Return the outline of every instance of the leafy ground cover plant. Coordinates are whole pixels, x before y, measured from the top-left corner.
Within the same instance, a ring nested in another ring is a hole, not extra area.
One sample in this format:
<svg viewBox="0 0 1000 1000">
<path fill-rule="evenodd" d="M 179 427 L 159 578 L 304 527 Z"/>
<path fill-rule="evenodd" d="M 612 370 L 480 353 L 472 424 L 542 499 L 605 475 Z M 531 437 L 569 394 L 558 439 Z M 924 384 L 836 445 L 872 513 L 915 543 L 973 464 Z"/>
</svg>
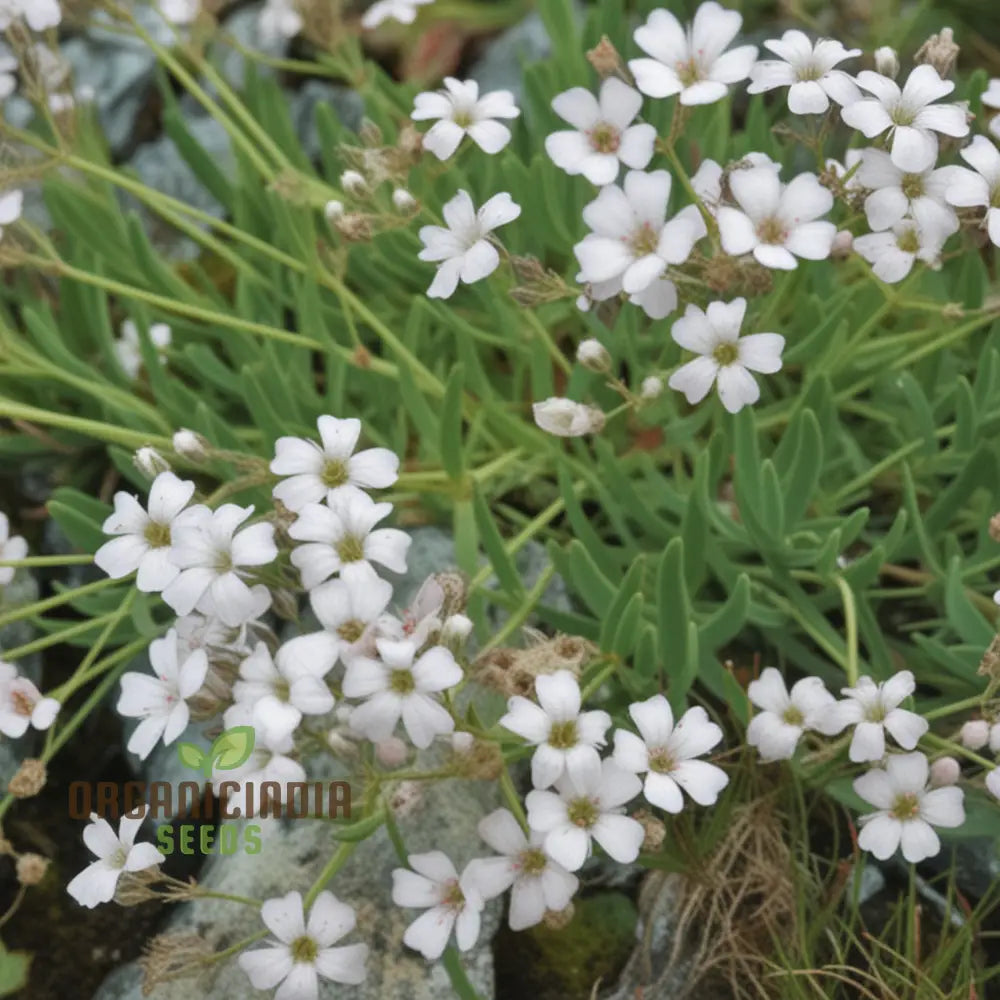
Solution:
<svg viewBox="0 0 1000 1000">
<path fill-rule="evenodd" d="M 457 995 L 476 996 L 463 964 L 491 900 L 502 898 L 511 931 L 570 924 L 588 857 L 650 869 L 640 907 L 650 923 L 668 885 L 682 898 L 674 958 L 687 947 L 689 995 L 975 997 L 996 989 L 995 887 L 972 893 L 957 884 L 954 844 L 1000 833 L 997 468 L 1000 364 L 992 247 L 998 243 L 998 83 L 964 65 L 947 28 L 916 51 L 856 46 L 791 27 L 745 40 L 741 15 L 710 0 L 683 12 L 599 2 L 583 19 L 557 0 L 539 5 L 553 51 L 525 70 L 522 96 L 459 78 L 395 82 L 365 54 L 366 31 L 415 22 L 418 5 L 384 1 L 354 20 L 319 5 L 267 2 L 260 32 L 297 41 L 287 58 L 246 51 L 240 85 L 222 67 L 232 45 L 210 4 L 161 2 L 155 28 L 129 4 L 72 13 L 134 37 L 157 56 L 163 128 L 220 210 L 216 214 L 154 190 L 107 154 L 92 107 L 59 66 L 59 5 L 9 4 L 0 14 L 13 53 L 8 75 L 37 109 L 28 126 L 3 125 L 12 151 L 1 198 L 0 412 L 6 461 L 41 465 L 55 485 L 45 509 L 70 544 L 39 556 L 5 520 L 3 573 L 94 564 L 93 574 L 0 614 L 0 626 L 31 619 L 40 634 L 4 651 L 0 732 L 46 734 L 8 782 L 0 820 L 45 790 L 47 769 L 108 699 L 130 728 L 126 751 L 143 761 L 165 743 L 245 820 L 282 812 L 330 754 L 351 769 L 351 819 L 329 823 L 328 862 L 315 880 L 268 899 L 234 897 L 167 873 L 167 857 L 139 832 L 148 804 L 79 824 L 93 862 L 62 880 L 76 906 L 215 898 L 261 912 L 255 935 L 218 951 L 155 940 L 145 962 L 149 988 L 237 963 L 250 986 L 288 1000 L 366 981 L 368 945 L 353 909 L 337 897 L 337 876 L 361 841 L 387 833 L 398 853 L 392 901 L 413 914 L 400 944 L 443 966 Z M 407 849 L 396 819 L 401 786 L 464 778 L 496 783 L 504 796 L 462 858 Z M 321 103 L 317 162 L 298 143 L 276 73 L 343 81 L 362 97 L 365 119 L 354 133 Z M 439 565 L 407 609 L 396 607 L 393 580 L 407 569 L 413 528 L 429 522 L 451 527 L 457 565 Z M 867 855 L 906 873 L 876 929 L 860 900 Z M 187 127 L 183 109 L 193 102 L 228 134 L 232 162 L 215 161 Z M 26 656 L 67 646 L 80 652 L 71 669 L 32 680 L 18 668 Z M 154 246 L 150 219 L 183 235 L 197 251 L 180 265 Z M 12 916 L 47 861 L 7 840 L 21 882 Z M 515 556 L 540 541 L 549 558 L 540 578 L 526 584 Z M 665 972 L 648 961 L 635 985 L 665 989 Z M 933 934 L 921 931 L 929 890 L 941 903 Z M 214 738 L 209 750 L 181 738 L 193 720 Z M 570 606 L 545 601 L 555 575 L 570 587 Z M 47 223 L 25 208 L 30 192 L 41 191 Z"/>
</svg>

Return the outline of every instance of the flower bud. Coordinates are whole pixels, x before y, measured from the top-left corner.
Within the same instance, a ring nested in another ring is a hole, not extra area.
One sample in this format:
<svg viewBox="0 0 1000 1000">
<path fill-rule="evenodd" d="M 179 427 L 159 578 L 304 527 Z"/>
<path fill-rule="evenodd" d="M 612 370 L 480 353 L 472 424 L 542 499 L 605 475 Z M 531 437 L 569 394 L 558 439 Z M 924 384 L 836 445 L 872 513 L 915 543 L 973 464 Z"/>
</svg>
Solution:
<svg viewBox="0 0 1000 1000">
<path fill-rule="evenodd" d="M 970 750 L 977 751 L 988 745 L 990 734 L 990 727 L 988 721 L 981 719 L 967 721 L 962 727 L 960 733 L 960 740 L 963 746 Z"/>
<path fill-rule="evenodd" d="M 836 259 L 845 259 L 851 254 L 853 247 L 853 235 L 847 230 L 840 230 L 835 235 L 831 248 L 831 256 Z"/>
<path fill-rule="evenodd" d="M 653 400 L 659 397 L 662 393 L 664 389 L 664 384 L 662 379 L 657 376 L 648 376 L 642 382 L 640 388 L 640 396 L 646 400 Z"/>
<path fill-rule="evenodd" d="M 338 200 L 334 199 L 327 202 L 324 208 L 324 215 L 327 221 L 332 224 L 343 216 L 345 209 L 343 203 Z"/>
<path fill-rule="evenodd" d="M 992 516 L 989 522 L 988 533 L 991 539 L 996 542 L 1000 542 L 1000 512 Z"/>
<path fill-rule="evenodd" d="M 884 46 L 877 49 L 874 54 L 875 64 L 877 72 L 883 75 L 894 79 L 899 72 L 900 66 L 898 56 L 895 50 L 888 46 Z"/>
<path fill-rule="evenodd" d="M 401 738 L 391 736 L 375 744 L 375 754 L 380 763 L 389 768 L 397 768 L 406 762 L 408 755 L 407 745 Z"/>
<path fill-rule="evenodd" d="M 582 312 L 588 312 L 590 309 L 592 304 L 591 299 L 586 295 L 582 294 L 576 298 L 575 302 L 577 309 Z"/>
<path fill-rule="evenodd" d="M 462 731 L 452 733 L 451 742 L 453 752 L 460 755 L 468 754 L 473 748 L 475 741 L 473 734 Z"/>
<path fill-rule="evenodd" d="M 581 365 L 594 372 L 605 373 L 611 368 L 611 356 L 604 346 L 594 337 L 581 342 L 577 348 L 576 359 Z"/>
<path fill-rule="evenodd" d="M 137 468 L 150 478 L 154 478 L 162 472 L 170 471 L 170 466 L 166 459 L 151 447 L 145 446 L 138 449 L 133 456 L 133 461 Z"/>
<path fill-rule="evenodd" d="M 49 861 L 41 855 L 33 853 L 24 853 L 18 857 L 16 864 L 16 874 L 18 882 L 23 886 L 33 886 L 41 882 L 49 865 Z"/>
<path fill-rule="evenodd" d="M 13 797 L 21 799 L 35 796 L 44 788 L 47 780 L 47 771 L 43 761 L 35 758 L 27 758 L 21 764 L 18 770 L 10 780 L 8 784 L 7 790 Z"/>
<path fill-rule="evenodd" d="M 445 620 L 441 629 L 441 640 L 446 643 L 462 643 L 469 637 L 473 628 L 473 622 L 465 614 L 452 614 Z"/>
<path fill-rule="evenodd" d="M 414 211 L 417 207 L 417 202 L 411 193 L 404 188 L 399 187 L 392 192 L 392 201 L 395 208 L 402 214 L 408 214 Z"/>
<path fill-rule="evenodd" d="M 209 442 L 201 435 L 189 429 L 182 428 L 173 435 L 172 440 L 174 451 L 181 456 L 195 462 L 203 462 L 208 456 Z"/>
<path fill-rule="evenodd" d="M 340 177 L 340 183 L 344 190 L 352 194 L 357 195 L 364 193 L 367 189 L 367 184 L 363 175 L 357 171 L 353 170 L 345 170 Z"/>
<path fill-rule="evenodd" d="M 1000 766 L 992 770 L 986 777 L 986 787 L 994 797 L 1000 800 Z"/>
<path fill-rule="evenodd" d="M 551 397 L 541 402 L 533 403 L 533 414 L 536 424 L 543 430 L 554 435 L 564 437 L 575 437 L 597 432 L 604 428 L 604 413 L 596 408 L 569 399 L 558 397 Z"/>
<path fill-rule="evenodd" d="M 961 768 L 957 760 L 949 755 L 933 761 L 930 768 L 930 784 L 935 787 L 944 787 L 956 784 L 961 776 Z"/>
</svg>

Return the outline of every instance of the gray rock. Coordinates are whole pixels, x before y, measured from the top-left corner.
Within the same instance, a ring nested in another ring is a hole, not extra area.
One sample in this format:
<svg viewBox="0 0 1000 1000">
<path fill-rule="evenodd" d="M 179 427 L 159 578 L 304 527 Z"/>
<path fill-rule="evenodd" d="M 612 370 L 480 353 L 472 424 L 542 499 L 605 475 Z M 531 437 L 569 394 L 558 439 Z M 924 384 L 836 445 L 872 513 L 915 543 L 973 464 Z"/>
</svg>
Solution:
<svg viewBox="0 0 1000 1000">
<path fill-rule="evenodd" d="M 429 964 L 402 945 L 402 934 L 419 912 L 396 908 L 391 900 L 392 870 L 401 864 L 384 827 L 360 844 L 327 888 L 356 909 L 359 925 L 347 941 L 366 941 L 371 949 L 366 983 L 352 988 L 325 983 L 320 996 L 351 1000 L 429 1000 L 451 995 L 448 977 L 440 964 Z M 199 882 L 215 891 L 264 899 L 282 895 L 294 888 L 304 893 L 326 864 L 337 844 L 325 820 L 261 820 L 261 852 L 207 857 Z M 478 850 L 476 823 L 498 804 L 498 790 L 493 782 L 456 780 L 442 782 L 400 785 L 394 794 L 397 823 L 408 853 L 442 849 L 461 868 Z M 198 933 L 212 948 L 220 950 L 262 929 L 257 910 L 221 900 L 200 900 L 178 906 L 163 933 Z M 242 1000 L 255 994 L 234 960 L 209 968 L 202 981 L 180 980 L 162 985 L 152 995 L 155 1000 L 188 1000 L 194 994 L 210 996 L 215 1000 Z M 478 946 L 461 957 L 470 980 L 483 998 L 493 996 L 493 968 L 490 941 L 500 924 L 501 908 L 497 901 L 486 909 Z M 95 1000 L 139 1000 L 142 984 L 133 966 L 115 971 L 96 993 Z M 329 757 L 316 765 L 331 772 L 347 773 Z M 426 752 L 421 768 L 435 767 L 439 753 Z"/>
<path fill-rule="evenodd" d="M 257 2 L 237 10 L 223 22 L 223 31 L 244 48 L 253 50 L 266 56 L 275 57 L 283 55 L 288 43 L 283 39 L 263 39 L 258 30 L 258 22 L 263 3 Z M 235 45 L 225 43 L 212 46 L 211 54 L 217 68 L 230 84 L 236 88 L 242 87 L 246 76 L 247 58 Z M 258 76 L 271 76 L 275 71 L 259 61 L 255 61 L 255 71 Z"/>
<path fill-rule="evenodd" d="M 360 96 L 349 88 L 318 80 L 309 80 L 290 96 L 290 113 L 297 136 L 308 156 L 314 160 L 320 155 L 321 147 L 315 123 L 315 109 L 320 104 L 329 104 L 348 128 L 354 130 L 359 128 L 363 114 L 363 102 Z"/>
<path fill-rule="evenodd" d="M 531 13 L 520 22 L 501 34 L 489 44 L 483 55 L 471 68 L 469 76 L 478 81 L 482 90 L 509 89 L 519 98 L 523 90 L 523 79 L 522 68 L 524 64 L 538 61 L 548 56 L 551 50 L 551 42 L 539 13 Z"/>
</svg>

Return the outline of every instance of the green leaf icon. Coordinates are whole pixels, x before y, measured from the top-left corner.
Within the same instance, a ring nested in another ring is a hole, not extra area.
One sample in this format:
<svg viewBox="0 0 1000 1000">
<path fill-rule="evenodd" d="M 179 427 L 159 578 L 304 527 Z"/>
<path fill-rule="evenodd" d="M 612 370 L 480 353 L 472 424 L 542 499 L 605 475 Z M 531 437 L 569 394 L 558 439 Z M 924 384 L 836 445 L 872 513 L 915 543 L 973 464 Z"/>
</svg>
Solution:
<svg viewBox="0 0 1000 1000">
<path fill-rule="evenodd" d="M 239 767 L 247 761 L 253 752 L 255 743 L 255 730 L 251 725 L 233 727 L 226 730 L 216 739 L 211 748 L 210 755 L 214 767 L 220 770 L 233 770 Z"/>
<path fill-rule="evenodd" d="M 195 770 L 201 770 L 205 760 L 206 755 L 200 747 L 192 743 L 183 742 L 178 745 L 177 750 L 180 761 L 186 767 Z"/>
</svg>

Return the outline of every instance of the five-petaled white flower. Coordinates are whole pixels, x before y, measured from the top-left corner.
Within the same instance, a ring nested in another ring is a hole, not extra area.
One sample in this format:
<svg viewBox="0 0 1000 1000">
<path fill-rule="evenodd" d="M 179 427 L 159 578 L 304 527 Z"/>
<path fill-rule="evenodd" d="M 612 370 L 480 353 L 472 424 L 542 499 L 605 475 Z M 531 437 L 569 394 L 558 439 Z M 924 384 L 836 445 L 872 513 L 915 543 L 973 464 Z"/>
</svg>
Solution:
<svg viewBox="0 0 1000 1000">
<path fill-rule="evenodd" d="M 373 29 L 387 20 L 395 20 L 403 24 L 411 24 L 415 20 L 418 7 L 430 4 L 434 0 L 376 0 L 365 12 L 361 19 L 362 28 Z"/>
<path fill-rule="evenodd" d="M 836 230 L 834 223 L 817 220 L 833 207 L 833 194 L 811 173 L 801 173 L 785 186 L 769 165 L 733 170 L 728 177 L 731 194 L 739 207 L 722 206 L 716 211 L 723 249 L 730 255 L 739 255 L 752 252 L 757 261 L 767 267 L 788 270 L 797 267 L 796 257 L 821 261 L 829 256 Z"/>
<path fill-rule="evenodd" d="M 994 143 L 984 136 L 978 135 L 973 137 L 971 143 L 960 151 L 960 155 L 973 169 L 952 167 L 947 175 L 945 197 L 949 204 L 959 207 L 986 207 L 984 223 L 990 239 L 994 245 L 1000 246 L 1000 153 Z"/>
<path fill-rule="evenodd" d="M 330 500 L 346 488 L 369 489 L 385 488 L 395 483 L 398 477 L 399 460 L 397 455 L 385 448 L 373 448 L 355 452 L 362 424 L 357 418 L 340 419 L 325 414 L 317 419 L 317 426 L 322 445 L 306 438 L 282 437 L 275 442 L 275 456 L 270 465 L 271 472 L 285 478 L 273 488 L 273 496 L 294 512 L 298 512 L 308 503 Z"/>
<path fill-rule="evenodd" d="M 928 789 L 929 765 L 926 756 L 919 752 L 889 755 L 884 769 L 875 768 L 854 780 L 853 787 L 858 796 L 876 807 L 877 811 L 860 817 L 859 846 L 881 860 L 888 860 L 901 845 L 903 857 L 909 862 L 916 863 L 939 853 L 940 841 L 933 827 L 955 828 L 965 821 L 962 789 L 955 786 Z"/>
<path fill-rule="evenodd" d="M 587 769 L 581 776 L 583 780 L 577 782 L 567 773 L 556 785 L 556 791 L 535 789 L 527 794 L 526 801 L 529 828 L 544 836 L 543 845 L 546 853 L 569 872 L 580 870 L 591 850 L 591 841 L 596 840 L 609 856 L 623 864 L 632 863 L 638 855 L 645 835 L 641 823 L 623 814 L 624 804 L 634 798 L 642 790 L 642 783 L 636 775 L 623 770 L 610 759 L 604 759 L 597 773 Z"/>
<path fill-rule="evenodd" d="M 648 802 L 671 813 L 679 813 L 683 807 L 682 788 L 698 804 L 707 806 L 715 803 L 729 779 L 725 772 L 714 764 L 697 759 L 719 743 L 723 733 L 700 706 L 689 708 L 675 724 L 670 705 L 663 695 L 657 694 L 644 701 L 630 704 L 629 713 L 640 732 L 641 738 L 626 730 L 618 729 L 614 735 L 614 761 L 625 770 L 639 774 L 645 773 L 644 794 Z"/>
<path fill-rule="evenodd" d="M 495 229 L 514 220 L 520 215 L 521 209 L 506 191 L 495 195 L 476 210 L 469 193 L 461 189 L 442 209 L 446 227 L 425 226 L 420 229 L 419 236 L 424 247 L 418 255 L 420 260 L 438 262 L 437 273 L 426 293 L 429 297 L 448 298 L 455 292 L 459 282 L 470 284 L 485 278 L 495 270 L 499 263 L 499 253 L 487 237 Z"/>
<path fill-rule="evenodd" d="M 841 692 L 848 699 L 837 706 L 845 725 L 855 725 L 849 755 L 851 760 L 857 762 L 881 760 L 885 753 L 885 732 L 889 733 L 904 750 L 912 750 L 927 731 L 929 723 L 916 713 L 900 708 L 900 704 L 914 692 L 916 685 L 912 671 L 902 670 L 885 682 L 877 683 L 867 676 L 860 677 L 854 687 L 843 688 Z"/>
<path fill-rule="evenodd" d="M 650 58 L 631 59 L 628 64 L 640 91 L 651 97 L 660 98 L 678 94 L 681 105 L 696 105 L 713 103 L 725 97 L 729 86 L 747 78 L 757 56 L 757 46 L 747 45 L 725 51 L 741 29 L 742 16 L 710 0 L 698 7 L 690 26 L 686 30 L 672 13 L 663 9 L 653 10 L 645 23 L 634 31 L 634 41 Z"/>
<path fill-rule="evenodd" d="M 916 260 L 920 260 L 933 268 L 938 266 L 942 247 L 950 233 L 933 225 L 921 225 L 917 220 L 908 218 L 897 223 L 887 231 L 867 234 L 854 239 L 853 248 L 872 265 L 874 273 L 885 283 L 899 282 L 909 274 Z"/>
<path fill-rule="evenodd" d="M 617 178 L 620 163 L 630 168 L 644 169 L 652 158 L 656 136 L 656 129 L 650 124 L 632 124 L 642 105 L 642 95 L 616 77 L 608 77 L 602 84 L 597 98 L 586 88 L 575 87 L 556 96 L 552 102 L 553 111 L 574 128 L 549 134 L 545 141 L 546 152 L 556 165 L 571 175 L 581 174 L 593 184 L 602 185 L 611 183 Z"/>
<path fill-rule="evenodd" d="M 187 615 L 196 608 L 207 613 L 211 610 L 227 625 L 237 628 L 258 608 L 258 602 L 244 578 L 245 568 L 270 564 L 277 556 L 272 525 L 264 521 L 236 531 L 253 512 L 253 506 L 243 507 L 232 504 L 224 504 L 214 511 L 202 506 L 192 508 L 198 515 L 175 530 L 171 557 L 181 569 L 180 574 L 163 590 L 163 599 L 180 615 Z"/>
<path fill-rule="evenodd" d="M 60 703 L 52 698 L 42 696 L 36 685 L 28 677 L 21 676 L 14 665 L 0 661 L 0 733 L 10 738 L 18 738 L 26 732 L 29 726 L 37 730 L 49 729 L 59 711 Z"/>
<path fill-rule="evenodd" d="M 579 885 L 579 880 L 547 855 L 541 847 L 545 836 L 534 832 L 528 839 L 510 810 L 499 808 L 479 821 L 478 830 L 480 837 L 498 853 L 497 857 L 474 859 L 467 868 L 474 876 L 482 894 L 487 898 L 493 898 L 510 889 L 509 927 L 516 932 L 541 923 L 547 911 L 560 912 L 568 906 Z"/>
<path fill-rule="evenodd" d="M 671 388 L 682 392 L 690 404 L 701 402 L 715 383 L 724 408 L 735 414 L 744 406 L 756 402 L 760 395 L 760 388 L 750 372 L 774 373 L 780 370 L 784 338 L 777 333 L 756 333 L 741 337 L 739 333 L 746 309 L 746 299 L 738 298 L 729 303 L 711 302 L 705 311 L 690 303 L 683 317 L 673 323 L 671 335 L 680 346 L 699 355 L 676 370 L 667 382 Z"/>
<path fill-rule="evenodd" d="M 831 99 L 840 105 L 847 105 L 861 98 L 861 94 L 848 73 L 836 68 L 843 61 L 861 55 L 861 49 L 847 49 L 837 40 L 821 39 L 814 43 L 801 31 L 793 29 L 785 32 L 780 40 L 773 39 L 764 42 L 765 47 L 780 58 L 776 60 L 761 60 L 752 67 L 747 91 L 752 94 L 762 93 L 780 87 L 789 86 L 788 107 L 793 114 L 824 114 L 829 108 Z"/>
<path fill-rule="evenodd" d="M 331 633 L 322 631 L 294 637 L 283 643 L 273 656 L 265 643 L 259 642 L 251 654 L 241 662 L 238 678 L 233 686 L 234 703 L 224 713 L 224 726 L 229 727 L 252 724 L 253 709 L 261 701 L 272 699 L 284 704 L 295 713 L 295 727 L 304 715 L 323 715 L 334 708 L 335 699 L 324 679 L 335 663 L 338 645 Z"/>
<path fill-rule="evenodd" d="M 934 66 L 923 64 L 912 70 L 902 90 L 892 79 L 867 69 L 857 74 L 856 83 L 871 95 L 842 108 L 842 118 L 846 124 L 859 130 L 869 139 L 891 130 L 891 161 L 902 170 L 914 173 L 924 171 L 933 165 L 938 155 L 938 133 L 954 137 L 964 137 L 969 133 L 965 103 L 939 104 L 935 102 L 954 91 L 954 82 L 942 80 Z"/>
<path fill-rule="evenodd" d="M 197 507 L 186 508 L 196 488 L 193 482 L 180 480 L 174 473 L 167 471 L 159 474 L 150 486 L 147 513 L 134 495 L 124 491 L 117 492 L 114 497 L 114 512 L 105 520 L 102 529 L 105 533 L 118 536 L 100 547 L 94 555 L 94 563 L 111 578 L 120 578 L 137 571 L 136 586 L 141 592 L 152 593 L 161 591 L 177 578 L 181 569 L 171 558 L 174 533 L 197 522 L 203 516 Z"/>
<path fill-rule="evenodd" d="M 320 891 L 312 905 L 306 922 L 302 895 L 297 891 L 291 891 L 284 896 L 266 900 L 261 907 L 261 920 L 278 941 L 266 947 L 243 952 L 237 960 L 256 990 L 267 990 L 279 985 L 274 1000 L 317 1000 L 320 977 L 336 983 L 354 985 L 362 983 L 366 976 L 367 945 L 362 943 L 333 947 L 356 927 L 356 917 L 353 908 L 338 899 L 329 891 Z"/>
<path fill-rule="evenodd" d="M 853 179 L 857 186 L 869 190 L 864 205 L 869 225 L 876 231 L 885 230 L 900 222 L 909 215 L 919 223 L 948 235 L 958 231 L 959 223 L 956 214 L 946 203 L 946 194 L 953 183 L 956 171 L 968 173 L 960 168 L 954 167 L 930 168 L 921 172 L 905 173 L 893 163 L 887 152 L 873 148 L 861 150 L 860 163 Z"/>
<path fill-rule="evenodd" d="M 411 869 L 398 868 L 393 871 L 392 902 L 401 907 L 423 908 L 427 911 L 411 923 L 404 933 L 403 942 L 431 961 L 440 958 L 454 929 L 458 949 L 466 951 L 472 948 L 479 936 L 484 901 L 478 886 L 475 870 L 468 865 L 460 878 L 450 859 L 441 850 L 409 855 L 406 860 Z"/>
<path fill-rule="evenodd" d="M 455 153 L 463 137 L 467 135 L 487 154 L 496 154 L 511 141 L 510 129 L 495 119 L 516 119 L 520 113 L 511 90 L 499 90 L 480 95 L 478 83 L 474 80 L 462 81 L 452 77 L 444 77 L 444 90 L 420 93 L 415 98 L 411 118 L 416 121 L 438 119 L 423 137 L 423 146 L 443 162 Z"/>
<path fill-rule="evenodd" d="M 387 502 L 377 503 L 360 490 L 336 495 L 329 504 L 307 503 L 288 530 L 290 537 L 304 543 L 294 547 L 290 560 L 300 571 L 304 588 L 310 590 L 336 573 L 359 584 L 375 575 L 374 562 L 398 573 L 405 572 L 407 554 L 411 541 L 410 536 L 399 529 L 374 527 L 392 512 L 393 505 Z"/>
<path fill-rule="evenodd" d="M 835 700 L 818 677 L 805 677 L 796 682 L 789 692 L 779 671 L 772 667 L 766 667 L 758 679 L 750 683 L 747 693 L 750 700 L 760 711 L 755 714 L 747 729 L 747 742 L 758 749 L 762 761 L 772 761 L 791 758 L 799 740 L 805 731 L 814 730 L 826 735 L 835 735 L 845 726 L 837 711 Z"/>
<path fill-rule="evenodd" d="M 5 513 L 0 512 L 0 560 L 7 561 L 17 561 L 22 560 L 27 556 L 28 546 L 26 540 L 20 536 L 11 536 L 9 519 Z M 0 567 L 0 586 L 5 586 L 12 581 L 16 571 L 15 567 Z"/>
<path fill-rule="evenodd" d="M 406 732 L 414 746 L 425 749 L 438 736 L 454 731 L 454 719 L 435 696 L 461 682 L 463 674 L 452 653 L 443 646 L 433 646 L 416 658 L 416 646 L 412 641 L 379 639 L 376 644 L 380 659 L 358 656 L 347 664 L 342 686 L 344 697 L 368 699 L 352 710 L 350 717 L 350 727 L 376 742 L 391 736 L 401 718 Z"/>
<path fill-rule="evenodd" d="M 122 716 L 142 719 L 127 743 L 127 749 L 144 760 L 148 756 L 162 736 L 164 745 L 169 745 L 177 739 L 188 724 L 190 714 L 187 702 L 204 684 L 208 668 L 208 659 L 205 650 L 186 651 L 179 648 L 176 630 L 171 629 L 163 637 L 152 641 L 147 652 L 154 675 L 130 671 L 121 676 L 121 692 L 116 708 Z"/>
<path fill-rule="evenodd" d="M 605 734 L 612 721 L 607 713 L 600 710 L 581 712 L 581 692 L 575 676 L 567 670 L 559 670 L 554 673 L 539 675 L 535 682 L 535 691 L 539 704 L 517 694 L 509 699 L 507 713 L 499 720 L 499 724 L 537 747 L 532 758 L 531 770 L 533 786 L 547 789 L 566 772 L 581 784 L 586 783 L 588 771 L 593 778 L 599 775 L 601 763 L 598 749 L 605 745 Z"/>
<path fill-rule="evenodd" d="M 548 433 L 561 437 L 577 437 L 598 432 L 603 428 L 605 420 L 604 413 L 598 408 L 563 397 L 550 397 L 542 401 L 533 403 L 532 408 L 533 417 L 537 426 Z"/>
<path fill-rule="evenodd" d="M 314 613 L 321 624 L 333 638 L 335 645 L 335 658 L 346 664 L 356 655 L 375 655 L 374 641 L 376 629 L 393 596 L 393 586 L 388 582 L 376 576 L 367 579 L 350 581 L 338 578 L 323 583 L 310 591 L 309 600 Z"/>
<path fill-rule="evenodd" d="M 583 210 L 584 221 L 592 231 L 573 248 L 580 266 L 580 279 L 597 284 L 619 280 L 624 291 L 630 295 L 641 293 L 665 273 L 668 266 L 682 263 L 688 258 L 694 245 L 706 232 L 703 219 L 695 206 L 688 206 L 667 222 L 666 215 L 672 185 L 669 173 L 660 169 L 652 172 L 628 171 L 622 187 L 607 184 Z"/>
<path fill-rule="evenodd" d="M 121 324 L 119 339 L 113 345 L 116 357 L 121 367 L 131 379 L 135 380 L 143 364 L 143 359 L 139 329 L 134 320 L 128 319 Z M 148 337 L 156 352 L 157 359 L 161 365 L 165 363 L 165 351 L 170 347 L 172 340 L 172 332 L 170 327 L 163 323 L 154 323 L 148 327 Z"/>
<path fill-rule="evenodd" d="M 150 843 L 135 843 L 135 838 L 146 814 L 144 810 L 137 818 L 127 814 L 121 817 L 117 836 L 106 819 L 98 817 L 96 813 L 91 813 L 90 822 L 83 830 L 83 839 L 87 847 L 98 859 L 71 880 L 66 889 L 80 905 L 91 908 L 113 899 L 118 881 L 123 873 L 140 871 L 154 866 L 167 859 Z"/>
</svg>

